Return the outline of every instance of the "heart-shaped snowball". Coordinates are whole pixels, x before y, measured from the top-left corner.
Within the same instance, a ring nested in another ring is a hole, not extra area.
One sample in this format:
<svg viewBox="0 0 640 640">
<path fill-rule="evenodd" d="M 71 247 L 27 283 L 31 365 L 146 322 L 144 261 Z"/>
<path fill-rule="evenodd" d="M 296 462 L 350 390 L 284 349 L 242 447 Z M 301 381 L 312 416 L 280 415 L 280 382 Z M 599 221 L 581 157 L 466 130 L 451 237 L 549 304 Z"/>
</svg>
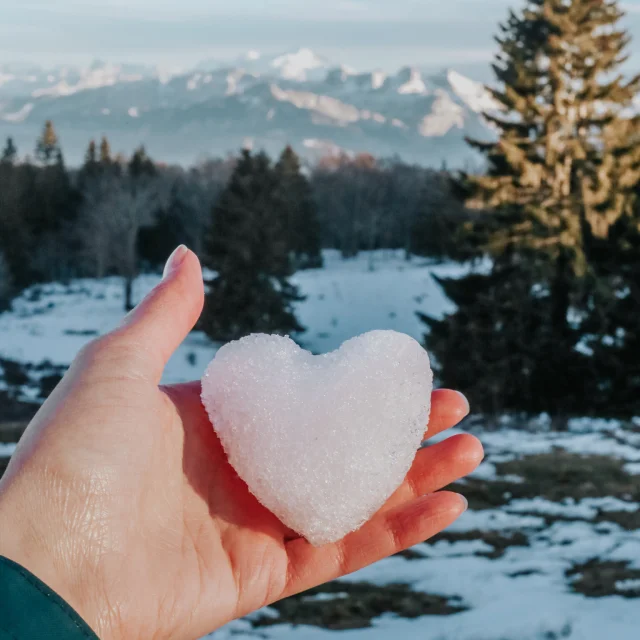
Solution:
<svg viewBox="0 0 640 640">
<path fill-rule="evenodd" d="M 376 331 L 346 342 L 338 351 L 317 357 L 302 349 L 289 338 L 256 334 L 221 347 L 202 380 L 202 400 L 232 466 L 258 500 L 289 527 L 317 546 L 338 540 L 363 525 L 403 482 L 423 439 L 429 416 L 433 377 L 427 352 L 411 337 L 391 331 Z"/>
</svg>

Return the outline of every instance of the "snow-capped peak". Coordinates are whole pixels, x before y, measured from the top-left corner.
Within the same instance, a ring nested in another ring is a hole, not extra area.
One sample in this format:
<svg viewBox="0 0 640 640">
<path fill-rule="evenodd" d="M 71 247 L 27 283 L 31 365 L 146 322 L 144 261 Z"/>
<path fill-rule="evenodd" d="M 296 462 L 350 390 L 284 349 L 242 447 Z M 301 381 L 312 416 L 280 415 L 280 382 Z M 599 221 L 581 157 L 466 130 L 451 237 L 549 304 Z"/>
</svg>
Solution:
<svg viewBox="0 0 640 640">
<path fill-rule="evenodd" d="M 233 61 L 207 60 L 186 70 L 96 61 L 84 68 L 68 66 L 21 70 L 6 64 L 0 66 L 0 121 L 6 127 L 14 127 L 19 148 L 32 143 L 44 120 L 51 119 L 60 127 L 73 132 L 104 131 L 114 143 L 126 149 L 131 140 L 148 141 L 171 150 L 172 158 L 187 158 L 203 149 L 203 140 L 212 140 L 217 148 L 234 148 L 248 135 L 271 153 L 280 152 L 279 145 L 286 140 L 314 153 L 330 144 L 343 149 L 363 150 L 380 156 L 396 154 L 420 162 L 431 163 L 446 158 L 451 167 L 466 162 L 470 153 L 464 136 L 493 136 L 481 114 L 495 107 L 491 95 L 482 85 L 450 70 L 434 75 L 410 65 L 393 74 L 370 70 L 356 72 L 345 66 L 333 65 L 309 48 L 302 48 L 274 57 L 252 50 Z M 69 146 L 68 157 L 81 159 L 84 149 Z M 431 146 L 424 141 L 438 138 L 439 143 Z M 173 124 L 162 129 L 161 122 Z M 152 140 L 148 131 L 154 126 Z"/>
<path fill-rule="evenodd" d="M 405 67 L 398 73 L 397 80 L 399 84 L 397 91 L 401 94 L 424 94 L 428 93 L 428 90 L 421 73 L 419 69 L 410 67 Z"/>
<path fill-rule="evenodd" d="M 419 126 L 420 134 L 426 137 L 440 137 L 445 135 L 455 128 L 459 129 L 463 129 L 465 125 L 464 110 L 461 106 L 455 103 L 453 99 L 445 90 L 439 88 L 434 91 L 435 99 L 431 107 L 431 111 L 422 120 Z"/>
<path fill-rule="evenodd" d="M 451 88 L 460 100 L 476 113 L 482 113 L 500 108 L 497 102 L 483 84 L 470 79 L 453 70 L 448 70 L 446 73 L 447 80 Z"/>
<path fill-rule="evenodd" d="M 326 77 L 326 82 L 330 84 L 340 84 L 346 82 L 350 76 L 349 72 L 343 67 L 337 67 L 329 70 Z"/>
<path fill-rule="evenodd" d="M 377 90 L 381 88 L 384 84 L 387 78 L 387 74 L 381 70 L 376 70 L 371 73 L 372 88 Z"/>
<path fill-rule="evenodd" d="M 315 71 L 319 69 L 324 70 L 328 69 L 328 61 L 307 48 L 301 48 L 297 51 L 282 55 L 275 58 L 271 61 L 270 66 L 274 69 L 278 70 L 280 76 L 286 79 L 302 81 L 309 79 L 309 72 Z"/>
<path fill-rule="evenodd" d="M 142 80 L 144 76 L 139 72 L 131 72 L 131 69 L 123 66 L 95 61 L 85 69 L 77 70 L 65 67 L 58 69 L 56 73 L 48 74 L 48 79 L 52 84 L 36 89 L 31 93 L 32 97 L 37 98 L 45 96 L 52 97 L 68 96 L 84 90 L 112 86 L 118 83 L 135 82 Z"/>
</svg>

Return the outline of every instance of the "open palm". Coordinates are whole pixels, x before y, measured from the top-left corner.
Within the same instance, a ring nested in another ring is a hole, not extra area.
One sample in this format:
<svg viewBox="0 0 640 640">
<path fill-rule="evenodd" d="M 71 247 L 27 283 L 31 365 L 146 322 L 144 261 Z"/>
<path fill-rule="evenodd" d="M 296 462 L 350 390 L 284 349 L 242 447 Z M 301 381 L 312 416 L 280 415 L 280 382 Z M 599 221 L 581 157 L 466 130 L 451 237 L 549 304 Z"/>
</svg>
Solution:
<svg viewBox="0 0 640 640">
<path fill-rule="evenodd" d="M 200 268 L 195 255 L 187 253 L 117 331 L 93 343 L 80 354 L 62 382 L 29 427 L 0 486 L 0 553 L 26 566 L 74 606 L 101 638 L 197 638 L 229 621 L 272 602 L 360 568 L 428 538 L 449 525 L 464 509 L 463 500 L 454 493 L 432 493 L 473 470 L 482 458 L 481 444 L 470 435 L 457 436 L 420 451 L 404 484 L 369 523 L 340 542 L 315 549 L 258 503 L 231 467 L 200 402 L 200 383 L 158 387 L 165 363 L 200 315 L 203 296 Z M 455 425 L 468 411 L 465 400 L 454 391 L 435 391 L 429 436 Z"/>
</svg>

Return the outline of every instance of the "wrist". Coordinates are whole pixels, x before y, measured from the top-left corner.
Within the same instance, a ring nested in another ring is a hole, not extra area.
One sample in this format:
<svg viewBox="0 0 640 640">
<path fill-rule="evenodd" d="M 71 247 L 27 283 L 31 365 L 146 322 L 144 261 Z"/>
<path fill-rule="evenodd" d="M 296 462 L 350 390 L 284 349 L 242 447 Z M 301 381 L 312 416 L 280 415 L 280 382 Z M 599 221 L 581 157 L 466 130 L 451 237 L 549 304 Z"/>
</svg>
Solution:
<svg viewBox="0 0 640 640">
<path fill-rule="evenodd" d="M 43 502 L 52 498 L 45 490 L 38 493 L 21 490 L 14 482 L 8 482 L 0 486 L 0 555 L 19 565 L 35 576 L 66 603 L 103 640 L 116 637 L 106 631 L 101 623 L 100 606 L 95 597 L 95 591 L 92 576 L 96 574 L 88 567 L 79 550 L 76 542 L 70 539 L 69 533 L 55 517 L 51 517 L 52 510 L 47 509 Z M 35 522 L 34 515 L 39 519 Z"/>
</svg>

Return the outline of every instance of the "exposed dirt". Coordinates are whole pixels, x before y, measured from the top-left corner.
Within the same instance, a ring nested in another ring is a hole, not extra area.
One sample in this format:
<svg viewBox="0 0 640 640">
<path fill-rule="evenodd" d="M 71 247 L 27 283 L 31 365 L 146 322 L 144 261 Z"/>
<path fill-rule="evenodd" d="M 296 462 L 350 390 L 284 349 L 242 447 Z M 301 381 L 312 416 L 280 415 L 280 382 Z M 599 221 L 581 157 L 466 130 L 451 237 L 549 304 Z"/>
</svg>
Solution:
<svg viewBox="0 0 640 640">
<path fill-rule="evenodd" d="M 495 464 L 500 476 L 516 475 L 524 480 L 516 483 L 501 479 L 495 480 L 470 479 L 465 482 L 452 485 L 451 489 L 464 494 L 469 501 L 470 508 L 477 510 L 497 508 L 519 498 L 530 499 L 538 496 L 558 502 L 568 498 L 579 500 L 584 498 L 614 496 L 630 501 L 640 501 L 640 476 L 627 473 L 624 468 L 625 461 L 607 456 L 573 454 L 559 450 L 550 453 L 529 456 L 516 460 Z M 602 514 L 602 519 L 629 523 L 628 528 L 637 528 L 633 524 L 638 521 L 630 514 Z"/>
<path fill-rule="evenodd" d="M 625 562 L 601 561 L 597 559 L 593 559 L 586 563 L 572 567 L 566 574 L 570 581 L 571 586 L 575 591 L 590 597 L 603 597 L 616 595 L 628 598 L 640 598 L 640 569 L 629 569 L 629 563 Z M 633 588 L 625 588 L 625 581 L 633 581 L 626 583 Z"/>
<path fill-rule="evenodd" d="M 503 556 L 506 551 L 509 547 L 524 547 L 529 546 L 529 538 L 522 532 L 518 531 L 510 533 L 504 533 L 493 531 L 472 530 L 463 532 L 450 532 L 446 531 L 429 540 L 427 544 L 434 544 L 441 540 L 445 540 L 451 542 L 482 540 L 494 549 L 490 552 L 478 552 L 477 555 L 495 559 Z"/>
<path fill-rule="evenodd" d="M 279 602 L 271 606 L 279 613 L 278 617 L 264 616 L 253 621 L 255 628 L 278 624 L 309 625 L 332 630 L 340 630 L 364 628 L 371 626 L 372 620 L 386 613 L 392 613 L 404 618 L 415 618 L 427 615 L 450 615 L 466 610 L 459 602 L 439 596 L 413 591 L 408 585 L 396 584 L 380 586 L 367 583 L 352 583 L 340 581 L 328 584 Z"/>
</svg>

